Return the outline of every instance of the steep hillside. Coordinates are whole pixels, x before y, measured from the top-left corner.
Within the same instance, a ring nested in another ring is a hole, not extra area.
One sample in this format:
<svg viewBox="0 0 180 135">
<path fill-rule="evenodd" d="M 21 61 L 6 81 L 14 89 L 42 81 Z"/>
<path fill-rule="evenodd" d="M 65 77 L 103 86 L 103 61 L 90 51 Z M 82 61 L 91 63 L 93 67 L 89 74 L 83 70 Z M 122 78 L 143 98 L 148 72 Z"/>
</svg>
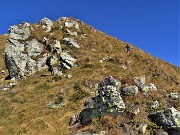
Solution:
<svg viewBox="0 0 180 135">
<path fill-rule="evenodd" d="M 34 73 L 25 77 L 19 78 L 17 76 L 17 84 L 12 86 L 7 90 L 0 90 L 0 134 L 2 135 L 13 134 L 11 135 L 25 134 L 38 135 L 43 134 L 62 135 L 75 134 L 76 132 L 97 133 L 104 131 L 106 135 L 119 134 L 127 134 L 131 131 L 124 131 L 123 127 L 131 129 L 132 125 L 139 125 L 143 123 L 147 124 L 146 134 L 155 134 L 155 132 L 163 132 L 160 126 L 158 126 L 148 118 L 149 113 L 164 109 L 164 108 L 173 107 L 180 111 L 180 99 L 173 100 L 166 95 L 172 93 L 180 93 L 180 69 L 168 63 L 154 57 L 129 43 L 132 49 L 130 54 L 127 54 L 125 47 L 127 43 L 106 34 L 100 31 L 96 30 L 92 27 L 78 20 L 72 18 L 68 18 L 68 22 L 76 22 L 75 25 L 64 25 L 63 18 L 56 20 L 51 26 L 46 27 L 42 27 L 41 24 L 31 24 L 31 35 L 26 39 L 16 40 L 22 43 L 34 40 L 35 39 L 40 43 L 44 44 L 44 37 L 48 38 L 50 43 L 55 39 L 61 43 L 62 49 L 70 52 L 71 56 L 76 59 L 75 65 L 68 69 L 64 69 L 61 76 L 54 75 L 48 72 L 48 68 L 43 68 L 42 70 L 38 70 Z M 94 97 L 97 90 L 97 85 L 106 77 L 111 76 L 122 83 L 122 88 L 128 85 L 134 85 L 133 78 L 145 75 L 147 83 L 152 83 L 157 87 L 157 91 L 151 91 L 147 93 L 139 92 L 134 96 L 121 95 L 126 107 L 125 111 L 119 115 L 115 117 L 107 115 L 103 117 L 99 121 L 98 117 L 93 119 L 91 124 L 84 126 L 69 126 L 70 118 L 76 113 L 81 111 L 84 107 L 84 102 L 90 98 Z M 3 52 L 8 36 L 1 35 L 0 38 L 0 85 L 1 89 L 15 80 L 5 80 L 5 77 L 8 76 L 8 72 L 5 68 L 3 58 Z M 75 47 L 69 46 L 62 40 L 67 37 L 75 39 L 80 47 Z M 137 115 L 133 116 L 132 117 L 131 110 L 132 105 L 138 107 L 140 111 Z M 149 107 L 157 100 L 161 106 L 155 109 Z M 53 108 L 50 103 L 64 103 L 59 107 Z M 75 27 L 77 23 L 79 27 Z"/>
</svg>

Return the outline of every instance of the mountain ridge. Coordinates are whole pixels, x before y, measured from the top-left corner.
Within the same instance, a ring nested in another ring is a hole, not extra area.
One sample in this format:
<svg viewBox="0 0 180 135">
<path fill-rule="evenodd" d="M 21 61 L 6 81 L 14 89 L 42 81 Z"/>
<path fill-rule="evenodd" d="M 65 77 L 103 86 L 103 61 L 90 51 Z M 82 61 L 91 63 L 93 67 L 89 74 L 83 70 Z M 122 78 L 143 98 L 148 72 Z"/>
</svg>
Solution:
<svg viewBox="0 0 180 135">
<path fill-rule="evenodd" d="M 68 121 L 73 114 L 83 109 L 83 103 L 86 98 L 93 97 L 96 90 L 96 84 L 103 80 L 107 76 L 111 75 L 123 84 L 133 85 L 133 78 L 139 76 L 146 75 L 146 82 L 152 82 L 158 88 L 158 93 L 155 91 L 150 92 L 147 100 L 140 92 L 135 96 L 127 96 L 123 97 L 125 104 L 143 104 L 140 108 L 142 114 L 132 119 L 137 123 L 147 123 L 148 125 L 147 135 L 153 127 L 147 117 L 147 111 L 142 107 L 146 107 L 156 99 L 166 107 L 175 107 L 179 111 L 179 100 L 172 101 L 165 96 L 171 92 L 179 92 L 180 76 L 179 77 L 180 70 L 176 67 L 170 64 L 152 56 L 147 53 L 128 43 L 131 47 L 131 52 L 129 56 L 125 49 L 127 42 L 121 41 L 95 29 L 92 27 L 76 19 L 70 18 L 66 18 L 70 22 L 74 22 L 67 25 L 63 23 L 64 17 L 51 24 L 51 26 L 43 27 L 43 23 L 31 24 L 31 35 L 23 41 L 36 39 L 39 43 L 43 44 L 44 37 L 48 37 L 49 41 L 52 42 L 54 38 L 58 41 L 60 41 L 61 47 L 69 51 L 72 56 L 77 59 L 76 65 L 69 69 L 64 71 L 62 76 L 54 76 L 47 72 L 47 68 L 34 72 L 34 74 L 24 77 L 16 82 L 17 84 L 6 91 L 1 91 L 1 113 L 0 134 L 7 134 L 71 134 L 77 131 L 77 129 L 68 126 Z M 106 121 L 104 126 L 102 121 L 93 120 L 93 124 L 80 128 L 79 131 L 93 132 L 97 133 L 105 129 L 107 133 L 111 133 L 111 128 L 120 133 L 122 129 L 116 127 L 119 120 L 125 119 L 123 118 L 127 116 L 128 112 L 127 110 L 116 119 L 109 117 L 105 117 L 103 121 Z M 60 102 L 62 99 L 66 105 L 56 109 L 45 108 L 46 102 L 55 101 Z M 9 82 L 3 79 L 8 75 L 4 65 L 2 65 L 1 74 L 1 80 L 0 85 L 8 84 Z M 81 48 L 74 48 L 72 44 L 66 46 L 70 41 L 64 42 L 64 38 L 76 39 L 76 40 L 80 47 Z M 1 44 L 0 53 L 2 54 L 6 40 L 9 36 L 2 35 L 0 38 Z M 78 95 L 77 88 L 80 88 L 80 93 L 83 95 Z M 2 58 L 3 59 L 1 54 L 0 62 L 3 63 Z M 36 125 L 31 125 L 34 121 Z M 9 127 L 7 125 L 12 122 Z"/>
</svg>

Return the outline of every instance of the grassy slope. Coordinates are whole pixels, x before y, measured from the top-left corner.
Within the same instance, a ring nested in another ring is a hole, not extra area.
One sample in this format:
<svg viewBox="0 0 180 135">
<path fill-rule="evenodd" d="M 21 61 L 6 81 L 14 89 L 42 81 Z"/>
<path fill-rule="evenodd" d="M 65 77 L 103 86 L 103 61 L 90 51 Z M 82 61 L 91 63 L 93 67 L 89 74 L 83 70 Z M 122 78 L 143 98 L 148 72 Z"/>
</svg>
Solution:
<svg viewBox="0 0 180 135">
<path fill-rule="evenodd" d="M 68 127 L 68 123 L 71 116 L 76 112 L 80 111 L 83 107 L 83 99 L 74 102 L 73 98 L 73 94 L 76 93 L 74 86 L 77 85 L 84 91 L 88 92 L 92 98 L 94 96 L 93 92 L 95 88 L 90 89 L 84 85 L 88 82 L 95 84 L 99 82 L 107 76 L 111 75 L 120 80 L 127 80 L 126 82 L 130 84 L 132 83 L 132 78 L 136 76 L 146 75 L 146 82 L 153 82 L 157 87 L 159 92 L 151 92 L 148 98 L 145 98 L 142 93 L 140 93 L 133 97 L 122 97 L 127 105 L 132 104 L 137 104 L 140 108 L 141 113 L 135 118 L 133 118 L 133 122 L 143 122 L 150 123 L 146 117 L 148 113 L 146 109 L 147 105 L 157 98 L 164 106 L 170 106 L 175 105 L 178 110 L 180 110 L 179 102 L 169 102 L 165 95 L 167 93 L 172 91 L 177 92 L 179 91 L 180 71 L 175 67 L 146 53 L 139 49 L 133 46 L 131 55 L 127 55 L 124 49 L 126 44 L 119 40 L 109 36 L 101 32 L 95 31 L 92 27 L 80 22 L 81 34 L 88 34 L 83 38 L 79 36 L 77 38 L 81 46 L 81 49 L 69 49 L 72 55 L 78 59 L 77 66 L 66 72 L 66 74 L 72 74 L 72 78 L 68 79 L 64 77 L 60 78 L 56 78 L 58 80 L 54 82 L 55 78 L 51 76 L 41 77 L 41 75 L 47 71 L 38 72 L 33 75 L 19 81 L 15 87 L 8 91 L 0 92 L 0 134 L 54 134 L 63 135 L 72 133 L 75 129 Z M 129 120 L 127 112 L 126 112 L 116 118 L 106 117 L 100 122 L 95 119 L 91 125 L 84 127 L 78 130 L 97 132 L 103 130 L 109 130 L 110 134 L 117 134 L 122 132 L 116 129 L 117 123 L 119 121 L 124 121 L 125 124 Z M 62 95 L 67 105 L 58 109 L 50 109 L 45 106 L 46 102 L 55 100 Z M 58 22 L 55 22 L 51 37 L 55 36 L 59 40 L 63 38 L 63 33 L 57 29 Z M 38 27 L 34 25 L 34 29 L 39 31 L 33 31 L 36 38 L 41 41 L 43 36 L 48 34 Z M 0 50 L 2 55 L 2 48 L 6 37 L 0 36 L 1 43 Z M 113 60 L 100 62 L 105 56 L 111 56 Z M 126 65 L 128 69 L 123 69 L 121 65 Z M 1 65 L 3 65 L 1 54 L 0 59 Z"/>
</svg>

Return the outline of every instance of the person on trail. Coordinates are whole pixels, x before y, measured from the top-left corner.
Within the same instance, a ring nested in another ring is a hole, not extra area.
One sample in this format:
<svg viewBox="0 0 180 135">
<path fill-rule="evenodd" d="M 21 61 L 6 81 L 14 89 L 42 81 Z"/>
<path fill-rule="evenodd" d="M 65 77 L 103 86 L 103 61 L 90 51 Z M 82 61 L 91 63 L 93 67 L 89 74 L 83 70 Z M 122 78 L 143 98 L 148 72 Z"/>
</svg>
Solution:
<svg viewBox="0 0 180 135">
<path fill-rule="evenodd" d="M 130 54 L 130 51 L 131 49 L 128 43 L 125 48 L 126 48 L 128 54 Z"/>
</svg>

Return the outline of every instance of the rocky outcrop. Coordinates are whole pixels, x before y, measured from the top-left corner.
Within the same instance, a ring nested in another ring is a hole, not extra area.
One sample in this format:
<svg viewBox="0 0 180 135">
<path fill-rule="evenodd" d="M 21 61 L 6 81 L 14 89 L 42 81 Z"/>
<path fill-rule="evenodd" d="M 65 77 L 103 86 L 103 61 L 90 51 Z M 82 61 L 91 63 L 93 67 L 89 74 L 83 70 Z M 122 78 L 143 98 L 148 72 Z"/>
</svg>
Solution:
<svg viewBox="0 0 180 135">
<path fill-rule="evenodd" d="M 16 77 L 14 78 L 18 79 L 34 73 L 39 70 L 46 68 L 54 75 L 62 75 L 63 70 L 68 69 L 69 69 L 74 66 L 76 60 L 75 58 L 71 56 L 69 52 L 62 48 L 60 41 L 56 40 L 55 38 L 51 39 L 46 38 L 45 36 L 42 40 L 42 44 L 39 40 L 38 41 L 31 31 L 31 27 L 29 23 L 22 23 L 22 24 L 15 26 L 10 27 L 9 32 L 9 36 L 10 34 L 4 53 L 4 60 L 9 73 L 10 78 Z M 53 24 L 53 22 L 47 18 L 43 18 L 40 22 L 41 26 L 47 28 L 47 31 L 50 31 Z M 62 38 L 62 41 L 67 43 L 68 47 L 71 46 L 78 48 L 80 47 L 76 40 L 70 38 L 66 38 L 63 40 Z M 72 26 L 67 23 L 67 27 Z M 76 24 L 75 26 L 79 23 Z"/>
<path fill-rule="evenodd" d="M 41 23 L 42 27 L 48 29 L 45 31 L 49 32 L 50 31 L 53 24 L 53 22 L 49 19 L 45 17 L 40 21 L 40 25 Z"/>
<path fill-rule="evenodd" d="M 180 112 L 178 112 L 175 108 L 171 107 L 173 108 L 169 108 L 165 109 L 162 111 L 157 112 L 149 115 L 149 118 L 151 118 L 151 120 L 155 122 L 160 126 L 161 126 L 171 134 L 173 135 L 173 133 L 177 133 L 180 134 Z"/>
<path fill-rule="evenodd" d="M 109 115 L 114 115 L 116 116 L 122 113 L 125 109 L 125 105 L 121 97 L 119 92 L 118 91 L 121 84 L 120 82 L 115 79 L 112 76 L 105 78 L 103 81 L 98 84 L 98 90 L 95 97 L 94 96 L 93 113 L 92 115 L 96 117 L 98 116 Z"/>
<path fill-rule="evenodd" d="M 9 75 L 12 79 L 12 77 L 19 78 L 23 77 L 27 75 L 33 74 L 37 70 L 37 64 L 39 65 L 43 65 L 36 62 L 38 61 L 36 61 L 32 58 L 40 55 L 43 50 L 43 45 L 36 40 L 35 39 L 29 42 L 29 41 L 22 43 L 16 40 L 10 38 L 8 41 L 6 48 L 4 52 L 4 58 L 6 66 L 9 72 Z M 40 66 L 39 68 L 41 68 Z"/>
</svg>

